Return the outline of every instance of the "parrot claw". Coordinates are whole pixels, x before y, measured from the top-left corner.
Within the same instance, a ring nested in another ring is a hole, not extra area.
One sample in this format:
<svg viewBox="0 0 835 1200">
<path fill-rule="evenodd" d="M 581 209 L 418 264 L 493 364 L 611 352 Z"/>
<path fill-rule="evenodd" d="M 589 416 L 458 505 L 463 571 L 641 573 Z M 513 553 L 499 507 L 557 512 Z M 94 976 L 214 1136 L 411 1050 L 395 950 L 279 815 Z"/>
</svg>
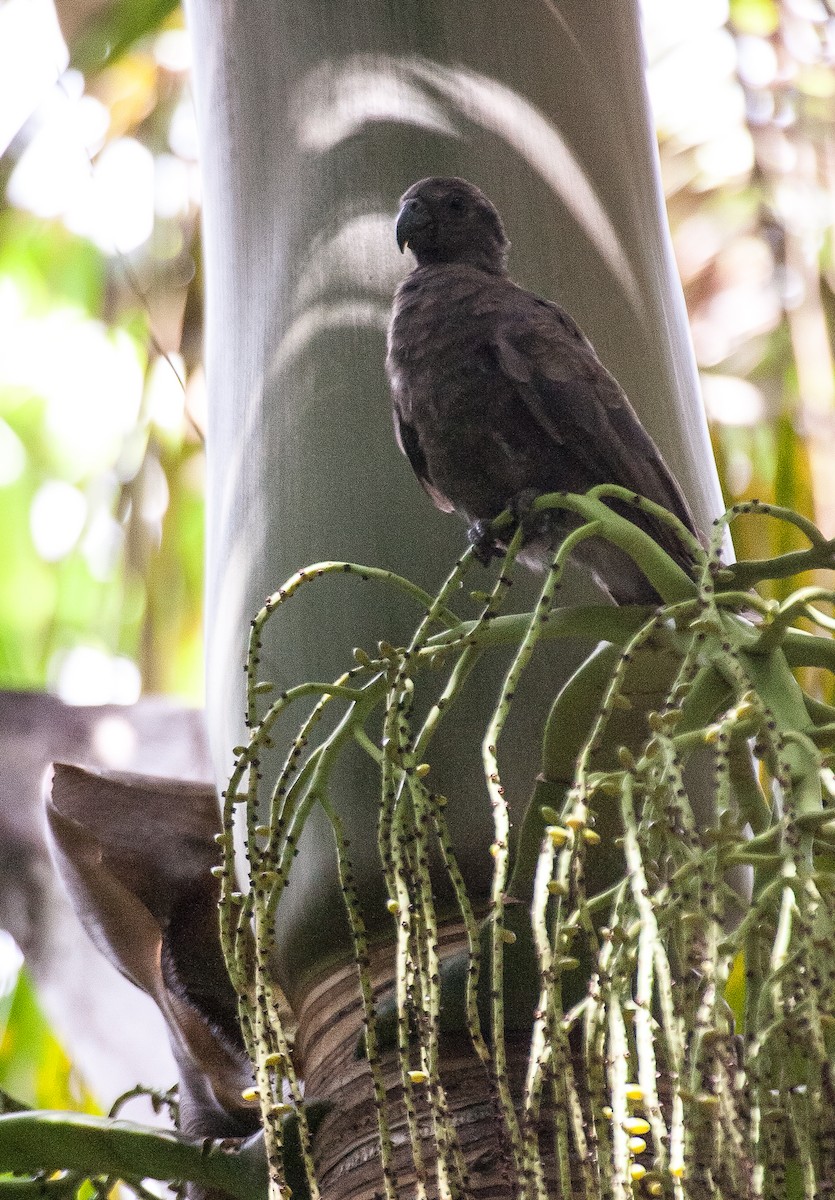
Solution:
<svg viewBox="0 0 835 1200">
<path fill-rule="evenodd" d="M 508 504 L 508 508 L 516 523 L 524 527 L 530 516 L 533 503 L 541 493 L 534 488 L 525 488 L 515 495 Z"/>
<path fill-rule="evenodd" d="M 488 566 L 492 558 L 499 554 L 494 535 L 491 530 L 491 522 L 479 519 L 475 521 L 468 527 L 467 536 L 469 541 L 473 548 L 474 556 L 484 567 Z"/>
<path fill-rule="evenodd" d="M 535 517 L 531 520 L 530 510 L 534 508 L 534 501 L 541 493 L 536 491 L 536 487 L 524 487 L 521 492 L 517 492 L 507 507 L 517 525 L 522 527 L 522 532 L 526 535 L 531 533 L 541 521 L 542 517 Z"/>
</svg>

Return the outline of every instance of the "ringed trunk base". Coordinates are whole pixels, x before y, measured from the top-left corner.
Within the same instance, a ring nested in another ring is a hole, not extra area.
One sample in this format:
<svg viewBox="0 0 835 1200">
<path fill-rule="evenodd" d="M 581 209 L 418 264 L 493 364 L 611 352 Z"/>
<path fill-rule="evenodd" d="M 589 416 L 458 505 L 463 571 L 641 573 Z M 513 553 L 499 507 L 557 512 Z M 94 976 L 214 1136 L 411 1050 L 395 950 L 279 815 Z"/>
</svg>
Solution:
<svg viewBox="0 0 835 1200">
<path fill-rule="evenodd" d="M 332 1106 L 319 1127 L 314 1140 L 314 1160 L 323 1200 L 382 1200 L 385 1192 L 370 1066 L 364 1053 L 358 1052 L 363 1030 L 362 1007 L 355 966 L 350 964 L 336 969 L 312 987 L 300 1007 L 296 1046 L 297 1070 L 304 1078 L 307 1101 L 328 1101 Z M 474 1052 L 467 1034 L 444 1034 L 441 1046 L 441 1075 L 451 1119 L 468 1171 L 465 1195 L 472 1200 L 516 1200 L 522 1189 L 522 1181 L 515 1176 L 490 1078 Z M 380 1052 L 393 1148 L 393 1178 L 396 1195 L 406 1200 L 415 1197 L 417 1177 L 403 1100 L 400 1069 L 395 1048 L 387 1044 Z M 434 1127 L 424 1085 L 414 1087 L 427 1196 L 438 1197 Z M 529 1040 L 517 1034 L 507 1040 L 508 1073 L 514 1097 L 520 1097 L 527 1068 Z M 375 998 L 387 992 L 393 983 L 393 951 L 389 946 L 372 955 L 371 969 Z M 571 1200 L 570 1196 L 558 1197 L 553 1174 L 553 1134 L 545 1134 L 541 1147 L 549 1193 L 556 1200 Z M 442 955 L 461 946 L 459 930 L 443 932 L 439 948 Z M 552 1111 L 543 1104 L 542 1129 L 552 1130 Z"/>
</svg>

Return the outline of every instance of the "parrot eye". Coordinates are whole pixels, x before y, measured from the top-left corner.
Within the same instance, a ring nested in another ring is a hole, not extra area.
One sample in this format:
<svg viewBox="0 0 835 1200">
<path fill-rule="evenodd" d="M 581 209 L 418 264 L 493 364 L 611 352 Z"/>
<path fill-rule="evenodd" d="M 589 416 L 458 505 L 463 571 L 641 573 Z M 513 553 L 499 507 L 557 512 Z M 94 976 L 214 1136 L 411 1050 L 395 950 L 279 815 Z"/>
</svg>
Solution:
<svg viewBox="0 0 835 1200">
<path fill-rule="evenodd" d="M 457 214 L 462 213 L 466 208 L 465 202 L 461 197 L 453 196 L 448 201 L 448 206 L 449 210 Z"/>
</svg>

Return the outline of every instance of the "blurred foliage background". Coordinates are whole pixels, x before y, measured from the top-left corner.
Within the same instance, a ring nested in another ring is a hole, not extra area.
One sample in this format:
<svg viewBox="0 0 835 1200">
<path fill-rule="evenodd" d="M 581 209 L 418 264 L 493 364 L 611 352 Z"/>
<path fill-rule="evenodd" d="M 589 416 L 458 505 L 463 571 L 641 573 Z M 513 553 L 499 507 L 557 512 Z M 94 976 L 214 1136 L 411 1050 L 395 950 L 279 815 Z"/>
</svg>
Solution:
<svg viewBox="0 0 835 1200">
<path fill-rule="evenodd" d="M 9 934 L 0 928 L 0 1112 L 4 1111 L 2 1092 L 21 1103 L 38 1108 L 98 1112 L 97 1106 L 43 1013 L 31 980 L 23 964 L 23 957 Z"/>
<path fill-rule="evenodd" d="M 189 83 L 189 47 L 180 9 L 169 0 L 90 0 L 56 5 L 64 37 L 58 32 L 51 0 L 5 0 L 0 6 L 0 47 L 6 46 L 0 101 L 0 475 L 0 688 L 52 689 L 70 703 L 130 702 L 143 692 L 163 691 L 198 704 L 202 698 L 203 400 L 197 139 Z M 648 50 L 648 82 L 656 115 L 665 193 L 726 500 L 756 497 L 800 509 L 835 537 L 835 377 L 833 373 L 835 178 L 835 3 L 831 0 L 643 0 Z M 0 1083 L 31 1103 L 84 1108 L 90 1103 L 45 1027 L 20 964 L 9 953 L 6 984 L 0 985 Z M 761 557 L 785 551 L 786 526 L 750 519 L 736 526 L 739 555 Z M 27 99 L 26 92 L 43 75 L 46 81 Z"/>
<path fill-rule="evenodd" d="M 199 183 L 194 115 L 188 88 L 188 43 L 180 12 L 158 2 L 114 5 L 78 32 L 68 68 L 45 94 L 2 158 L 0 226 L 0 529 L 0 687 L 49 688 L 71 703 L 131 702 L 142 692 L 163 691 L 199 703 L 202 694 L 201 597 L 203 546 L 202 380 L 200 366 Z"/>
<path fill-rule="evenodd" d="M 835 215 L 835 148 L 832 137 L 835 96 L 835 5 L 821 0 L 644 0 L 650 57 L 649 85 L 656 117 L 668 209 L 726 502 L 755 497 L 795 508 L 814 519 L 830 537 L 835 535 L 835 377 L 833 373 L 833 219 Z M 786 527 L 750 518 L 735 524 L 736 550 L 741 557 L 763 557 L 785 551 Z"/>
</svg>

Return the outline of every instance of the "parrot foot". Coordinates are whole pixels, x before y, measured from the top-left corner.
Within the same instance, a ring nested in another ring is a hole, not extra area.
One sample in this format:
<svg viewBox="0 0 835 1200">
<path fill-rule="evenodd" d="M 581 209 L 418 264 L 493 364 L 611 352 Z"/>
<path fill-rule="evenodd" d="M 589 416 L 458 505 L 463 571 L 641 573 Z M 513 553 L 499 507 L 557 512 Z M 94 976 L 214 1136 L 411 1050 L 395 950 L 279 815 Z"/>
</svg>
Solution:
<svg viewBox="0 0 835 1200">
<path fill-rule="evenodd" d="M 508 508 L 516 523 L 524 527 L 530 516 L 533 503 L 541 493 L 535 488 L 525 488 L 511 498 Z"/>
<path fill-rule="evenodd" d="M 495 537 L 491 530 L 491 522 L 487 520 L 477 519 L 468 527 L 467 534 L 468 540 L 472 546 L 475 558 L 484 566 L 488 566 L 492 558 L 499 555 L 500 551 L 496 544 Z"/>
</svg>

